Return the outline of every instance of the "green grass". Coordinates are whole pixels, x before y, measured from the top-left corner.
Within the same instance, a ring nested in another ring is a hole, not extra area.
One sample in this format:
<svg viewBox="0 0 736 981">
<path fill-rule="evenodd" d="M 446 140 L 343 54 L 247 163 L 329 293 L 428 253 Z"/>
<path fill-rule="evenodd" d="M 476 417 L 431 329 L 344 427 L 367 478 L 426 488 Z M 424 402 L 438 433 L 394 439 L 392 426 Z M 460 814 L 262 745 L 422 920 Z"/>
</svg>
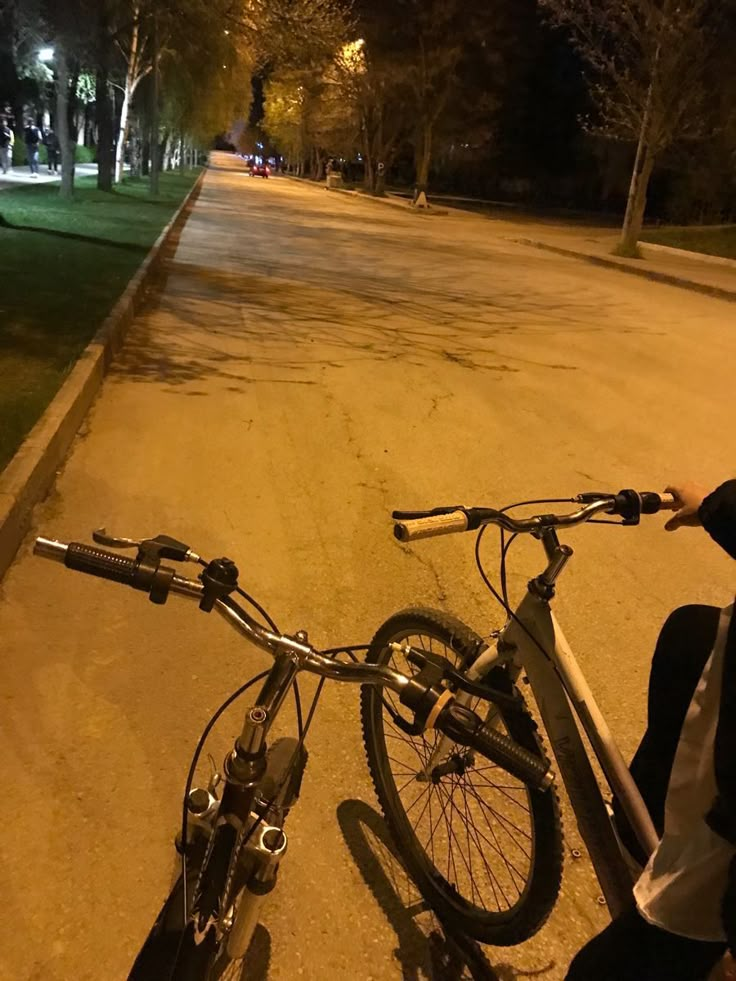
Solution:
<svg viewBox="0 0 736 981">
<path fill-rule="evenodd" d="M 105 318 L 194 181 L 197 173 L 161 174 L 159 197 L 149 198 L 147 181 L 128 180 L 110 195 L 96 189 L 96 178 L 80 178 L 73 202 L 61 201 L 57 187 L 45 185 L 0 191 L 0 253 L 2 257 L 3 287 L 0 293 L 0 469 L 5 466 L 55 394 L 74 363 Z"/>
<path fill-rule="evenodd" d="M 708 226 L 668 227 L 644 231 L 641 239 L 643 243 L 649 242 L 706 254 L 736 259 L 736 225 Z"/>
</svg>

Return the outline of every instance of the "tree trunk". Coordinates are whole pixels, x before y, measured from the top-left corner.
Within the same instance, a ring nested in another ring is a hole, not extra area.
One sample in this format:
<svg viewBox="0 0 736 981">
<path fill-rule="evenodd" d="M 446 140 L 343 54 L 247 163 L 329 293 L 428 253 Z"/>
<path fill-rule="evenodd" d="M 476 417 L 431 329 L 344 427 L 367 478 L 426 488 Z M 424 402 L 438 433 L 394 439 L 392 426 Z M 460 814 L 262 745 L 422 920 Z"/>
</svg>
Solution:
<svg viewBox="0 0 736 981">
<path fill-rule="evenodd" d="M 153 19 L 152 48 L 153 73 L 151 103 L 151 126 L 150 149 L 151 153 L 150 172 L 150 184 L 149 188 L 151 196 L 157 196 L 159 191 L 159 61 L 158 25 L 155 11 Z"/>
<path fill-rule="evenodd" d="M 70 137 L 74 143 L 78 144 L 79 127 L 78 124 L 78 103 L 77 92 L 80 72 L 79 63 L 75 62 L 73 71 L 70 72 L 68 91 L 68 108 L 67 112 L 68 118 Z"/>
<path fill-rule="evenodd" d="M 140 46 L 139 20 L 140 16 L 140 4 L 136 3 L 132 11 L 134 20 L 131 37 L 131 42 L 126 73 L 124 92 L 117 138 L 115 157 L 115 182 L 119 183 L 123 176 L 124 156 L 129 130 L 129 116 L 132 99 L 141 76 L 139 68 Z"/>
<path fill-rule="evenodd" d="M 363 147 L 364 181 L 364 190 L 369 193 L 373 193 L 374 189 L 374 179 L 372 155 L 372 150 L 365 123 L 365 120 L 362 127 Z"/>
<path fill-rule="evenodd" d="M 639 168 L 634 170 L 619 247 L 619 251 L 625 255 L 635 254 L 638 242 L 641 235 L 646 207 L 648 186 L 652 173 L 655 161 L 655 156 L 651 148 L 647 146 L 642 151 L 642 157 Z"/>
<path fill-rule="evenodd" d="M 642 124 L 630 186 L 620 242 L 616 250 L 625 255 L 635 254 L 638 241 L 641 234 L 646 206 L 648 186 L 655 160 L 655 155 L 649 143 L 649 106 L 647 106 Z"/>
<path fill-rule="evenodd" d="M 98 171 L 97 185 L 99 190 L 108 192 L 112 190 L 113 182 L 113 117 L 109 90 L 107 66 L 103 65 L 98 70 L 96 83 L 97 101 L 97 149 Z"/>
<path fill-rule="evenodd" d="M 641 234 L 646 206 L 648 186 L 655 160 L 655 152 L 652 147 L 652 107 L 654 99 L 654 91 L 660 56 L 660 46 L 657 47 L 640 130 L 636 156 L 633 170 L 620 242 L 616 251 L 624 255 L 637 255 L 637 242 Z"/>
<path fill-rule="evenodd" d="M 142 161 L 141 156 L 142 150 L 138 133 L 131 129 L 130 134 L 130 176 L 140 178 L 142 173 Z"/>
<path fill-rule="evenodd" d="M 433 126 L 432 121 L 424 119 L 419 137 L 416 155 L 416 184 L 413 204 L 418 207 L 427 207 L 426 193 L 428 188 L 429 173 L 432 147 Z"/>
<path fill-rule="evenodd" d="M 109 75 L 109 27 L 106 8 L 103 3 L 100 7 L 99 22 L 98 66 L 96 78 L 96 106 L 98 171 L 97 186 L 99 190 L 111 192 L 113 183 L 113 155 L 112 150 L 114 121 L 110 96 Z"/>
<path fill-rule="evenodd" d="M 72 198 L 74 189 L 75 161 L 75 141 L 70 130 L 69 119 L 69 89 L 70 81 L 66 52 L 57 44 L 56 55 L 57 69 L 56 73 L 57 103 L 56 108 L 58 136 L 60 145 L 62 170 L 60 190 L 60 197 L 68 199 Z"/>
<path fill-rule="evenodd" d="M 162 170 L 167 171 L 171 170 L 172 142 L 170 132 L 166 129 L 161 146 Z"/>
</svg>

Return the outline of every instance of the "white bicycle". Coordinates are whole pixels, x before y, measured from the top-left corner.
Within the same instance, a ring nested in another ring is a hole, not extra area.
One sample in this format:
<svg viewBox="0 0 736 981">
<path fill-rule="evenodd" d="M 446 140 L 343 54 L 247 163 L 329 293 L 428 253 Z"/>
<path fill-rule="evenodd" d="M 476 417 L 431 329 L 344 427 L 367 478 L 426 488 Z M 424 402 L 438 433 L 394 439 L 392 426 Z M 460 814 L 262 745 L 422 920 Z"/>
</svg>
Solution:
<svg viewBox="0 0 736 981">
<path fill-rule="evenodd" d="M 464 679 L 461 689 L 450 678 L 446 697 L 484 714 L 486 727 L 502 731 L 532 754 L 543 755 L 537 727 L 516 685 L 521 675 L 529 684 L 581 833 L 612 916 L 631 903 L 633 866 L 621 844 L 575 720 L 577 715 L 609 785 L 647 856 L 659 840 L 651 818 L 550 606 L 558 581 L 573 552 L 558 540 L 558 530 L 601 519 L 602 514 L 615 524 L 636 525 L 642 515 L 676 507 L 673 496 L 624 490 L 617 494 L 583 494 L 569 501 L 579 508 L 567 514 L 542 514 L 516 520 L 504 509 L 452 507 L 423 512 L 394 512 L 395 534 L 401 543 L 477 529 L 476 560 L 483 579 L 507 612 L 507 624 L 487 641 L 459 621 L 439 611 L 412 609 L 395 614 L 376 632 L 367 660 L 400 671 L 420 667 L 425 682 L 437 685 L 449 661 Z M 362 718 L 369 765 L 380 804 L 406 864 L 424 897 L 447 923 L 479 941 L 499 946 L 518 944 L 534 934 L 546 920 L 558 896 L 562 871 L 563 839 L 557 795 L 553 787 L 540 794 L 502 767 L 430 727 L 421 731 L 391 691 L 368 686 L 362 690 Z M 505 564 L 510 542 L 521 533 L 538 538 L 546 554 L 546 568 L 529 582 L 527 591 L 516 611 L 509 608 Z M 483 570 L 478 546 L 488 525 L 501 528 L 501 592 L 496 591 Z M 558 501 L 530 501 L 528 505 L 562 503 Z"/>
</svg>

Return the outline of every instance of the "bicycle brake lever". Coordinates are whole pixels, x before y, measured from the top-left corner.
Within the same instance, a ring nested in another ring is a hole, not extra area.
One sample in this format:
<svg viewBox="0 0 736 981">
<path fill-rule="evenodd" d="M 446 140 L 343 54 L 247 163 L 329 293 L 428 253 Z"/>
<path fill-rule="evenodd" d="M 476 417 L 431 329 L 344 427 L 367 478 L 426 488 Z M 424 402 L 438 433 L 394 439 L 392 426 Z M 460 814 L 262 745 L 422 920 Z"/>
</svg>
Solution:
<svg viewBox="0 0 736 981">
<path fill-rule="evenodd" d="M 95 542 L 106 547 L 122 549 L 127 548 L 140 548 L 142 541 L 113 536 L 108 534 L 105 527 L 92 531 L 92 537 Z"/>
<path fill-rule="evenodd" d="M 442 679 L 449 682 L 464 692 L 512 709 L 519 709 L 521 702 L 519 698 L 495 688 L 487 684 L 481 684 L 471 681 L 453 667 L 447 659 L 435 653 L 414 648 L 407 644 L 403 645 L 392 643 L 388 645 L 397 653 L 402 653 L 413 664 L 423 670 L 430 664 L 441 675 Z"/>
<path fill-rule="evenodd" d="M 92 536 L 96 543 L 110 548 L 121 549 L 138 549 L 139 558 L 145 556 L 171 559 L 178 561 L 200 562 L 200 556 L 185 544 L 168 536 L 160 535 L 150 539 L 137 540 L 109 535 L 104 527 L 93 531 Z"/>
</svg>

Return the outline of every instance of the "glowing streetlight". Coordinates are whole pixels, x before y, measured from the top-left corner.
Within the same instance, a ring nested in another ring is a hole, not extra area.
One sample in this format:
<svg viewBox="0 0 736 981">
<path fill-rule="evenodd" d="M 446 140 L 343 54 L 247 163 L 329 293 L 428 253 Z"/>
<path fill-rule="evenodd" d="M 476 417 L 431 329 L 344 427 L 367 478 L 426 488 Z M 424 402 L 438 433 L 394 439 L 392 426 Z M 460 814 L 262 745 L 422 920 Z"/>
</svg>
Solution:
<svg viewBox="0 0 736 981">
<path fill-rule="evenodd" d="M 39 50 L 38 55 L 38 60 L 43 63 L 47 63 L 53 60 L 55 52 L 53 47 L 44 47 Z"/>
</svg>

